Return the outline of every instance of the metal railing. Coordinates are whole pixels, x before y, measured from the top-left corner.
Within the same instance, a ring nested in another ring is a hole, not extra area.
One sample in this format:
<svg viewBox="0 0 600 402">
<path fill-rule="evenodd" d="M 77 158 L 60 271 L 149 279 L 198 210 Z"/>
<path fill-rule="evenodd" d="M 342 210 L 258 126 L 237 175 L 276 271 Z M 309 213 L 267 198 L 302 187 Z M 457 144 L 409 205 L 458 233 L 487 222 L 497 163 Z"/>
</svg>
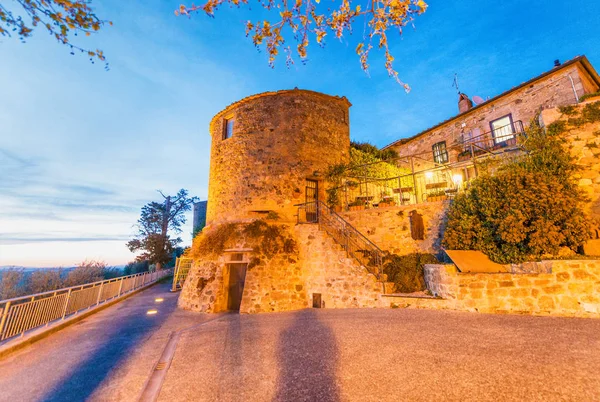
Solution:
<svg viewBox="0 0 600 402">
<path fill-rule="evenodd" d="M 298 207 L 298 223 L 318 223 L 320 228 L 324 229 L 347 253 L 347 255 L 353 258 L 366 268 L 368 272 L 375 276 L 378 281 L 385 282 L 383 275 L 383 262 L 384 252 L 376 245 L 353 226 L 325 204 L 319 201 L 295 205 Z"/>
<path fill-rule="evenodd" d="M 193 258 L 182 257 L 176 258 L 176 264 L 174 270 L 173 282 L 172 287 L 172 292 L 182 289 L 189 272 L 191 268 L 193 262 Z"/>
<path fill-rule="evenodd" d="M 155 282 L 171 274 L 171 269 L 152 272 L 147 272 L 91 283 L 0 301 L 0 342 L 18 336 L 22 336 L 28 331 L 63 320 L 82 311 L 97 306 L 110 300 L 119 298 L 138 289 Z"/>
<path fill-rule="evenodd" d="M 355 210 L 398 205 L 410 205 L 433 201 L 439 201 L 450 198 L 466 187 L 467 183 L 478 176 L 478 163 L 484 159 L 520 149 L 518 139 L 525 136 L 525 130 L 522 121 L 516 121 L 508 125 L 474 137 L 462 138 L 444 150 L 446 163 L 436 161 L 432 151 L 402 156 L 392 159 L 352 167 L 342 181 L 342 185 L 332 189 L 338 193 L 338 204 L 345 210 Z M 368 167 L 383 163 L 395 165 L 406 170 L 405 174 L 386 177 L 373 177 L 368 174 Z"/>
</svg>

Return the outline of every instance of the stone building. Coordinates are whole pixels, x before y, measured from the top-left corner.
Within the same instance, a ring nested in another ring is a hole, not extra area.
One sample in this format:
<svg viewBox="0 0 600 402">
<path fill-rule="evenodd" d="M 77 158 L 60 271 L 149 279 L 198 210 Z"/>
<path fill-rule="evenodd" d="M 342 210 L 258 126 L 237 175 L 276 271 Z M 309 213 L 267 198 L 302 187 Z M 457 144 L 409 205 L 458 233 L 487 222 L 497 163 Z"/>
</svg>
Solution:
<svg viewBox="0 0 600 402">
<path fill-rule="evenodd" d="M 561 64 L 557 61 L 552 69 L 488 100 L 477 98 L 478 102 L 474 102 L 466 95 L 460 92 L 458 102 L 459 114 L 413 136 L 395 141 L 383 148 L 395 149 L 402 158 L 397 162 L 400 166 L 410 169 L 414 174 L 414 189 L 402 189 L 404 194 L 400 202 L 420 203 L 445 191 L 450 191 L 477 175 L 473 160 L 480 157 L 510 153 L 517 150 L 517 138 L 541 111 L 567 105 L 577 104 L 583 95 L 597 92 L 600 88 L 600 77 L 585 56 L 580 56 Z M 401 189 L 394 189 L 398 194 Z"/>
<path fill-rule="evenodd" d="M 315 225 L 296 225 L 299 204 L 324 199 L 323 175 L 330 165 L 348 162 L 350 141 L 349 126 L 349 103 L 347 99 L 310 91 L 294 89 L 256 94 L 234 103 L 216 115 L 209 124 L 212 139 L 207 220 L 207 225 L 200 238 L 195 238 L 195 247 L 206 238 L 215 243 L 221 241 L 224 245 L 218 251 L 197 256 L 182 291 L 178 304 L 184 308 L 207 312 L 234 310 L 245 312 L 279 311 L 303 308 L 314 305 L 332 307 L 362 307 L 378 305 L 383 286 L 376 277 L 350 257 L 325 233 Z M 274 254 L 265 243 L 284 246 Z M 317 213 L 314 209 L 306 212 L 306 218 Z M 274 235 L 268 240 L 266 232 Z"/>
<path fill-rule="evenodd" d="M 315 201 L 325 201 L 325 173 L 330 166 L 349 162 L 350 135 L 348 99 L 299 89 L 262 93 L 245 98 L 227 107 L 212 119 L 209 129 L 212 139 L 208 204 L 205 229 L 194 241 L 193 249 L 198 250 L 179 299 L 179 307 L 205 312 L 232 310 L 249 313 L 292 310 L 310 307 L 373 307 L 390 305 L 390 284 L 381 269 L 372 269 L 373 260 L 381 268 L 381 255 L 386 252 L 402 255 L 418 253 L 442 254 L 441 245 L 447 203 L 432 195 L 457 191 L 461 184 L 478 175 L 473 161 L 492 155 L 504 155 L 519 151 L 516 140 L 531 119 L 539 115 L 542 124 L 548 124 L 557 106 L 577 104 L 582 96 L 600 90 L 600 78 L 584 56 L 573 59 L 486 102 L 460 94 L 458 115 L 410 138 L 397 141 L 387 146 L 399 152 L 398 165 L 410 168 L 411 188 L 405 188 L 399 177 L 394 193 L 399 199 L 396 204 L 388 202 L 373 203 L 368 210 L 345 209 L 338 214 L 326 207 L 314 209 Z M 594 150 L 600 145 L 599 128 L 595 126 L 577 135 L 573 142 L 578 162 L 586 169 L 579 182 L 595 201 L 586 212 L 600 219 L 600 179 L 598 172 L 600 154 Z M 422 224 L 420 235 L 416 236 L 412 227 L 416 216 Z M 344 208 L 351 201 L 346 193 Z M 318 225 L 296 224 L 318 221 Z"/>
</svg>

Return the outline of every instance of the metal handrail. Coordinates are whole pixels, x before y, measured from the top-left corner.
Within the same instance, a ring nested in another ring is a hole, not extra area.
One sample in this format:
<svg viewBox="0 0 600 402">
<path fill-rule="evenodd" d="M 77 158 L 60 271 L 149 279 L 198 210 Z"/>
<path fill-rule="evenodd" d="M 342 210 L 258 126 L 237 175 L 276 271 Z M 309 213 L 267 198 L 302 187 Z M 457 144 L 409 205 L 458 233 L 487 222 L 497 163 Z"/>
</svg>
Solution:
<svg viewBox="0 0 600 402">
<path fill-rule="evenodd" d="M 191 268 L 193 262 L 193 258 L 183 257 L 178 257 L 176 260 L 176 264 L 174 270 L 172 290 L 170 291 L 174 292 L 182 289 L 189 272 Z"/>
<path fill-rule="evenodd" d="M 317 223 L 346 251 L 348 256 L 352 257 L 368 270 L 367 271 L 375 276 L 378 281 L 384 282 L 383 273 L 383 264 L 384 252 L 374 243 L 365 236 L 352 225 L 321 201 L 315 201 L 296 205 L 298 208 L 298 223 Z M 302 210 L 310 214 L 315 214 L 316 219 L 306 219 L 302 220 Z"/>
<path fill-rule="evenodd" d="M 54 322 L 61 321 L 84 310 L 97 306 L 109 300 L 116 299 L 147 285 L 155 282 L 171 274 L 173 270 L 163 270 L 136 274 L 64 288 L 53 291 L 44 292 L 0 301 L 0 342 L 18 336 L 23 336 L 28 331 L 48 325 Z"/>
</svg>

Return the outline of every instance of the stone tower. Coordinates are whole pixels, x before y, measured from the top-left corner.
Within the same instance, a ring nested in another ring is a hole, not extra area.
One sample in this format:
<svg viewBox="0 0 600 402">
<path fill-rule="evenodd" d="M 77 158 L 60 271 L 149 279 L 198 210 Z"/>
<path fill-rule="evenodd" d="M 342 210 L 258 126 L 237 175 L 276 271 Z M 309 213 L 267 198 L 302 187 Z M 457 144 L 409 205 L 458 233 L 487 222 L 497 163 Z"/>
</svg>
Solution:
<svg viewBox="0 0 600 402">
<path fill-rule="evenodd" d="M 349 155 L 349 101 L 344 97 L 335 97 L 312 91 L 295 89 L 263 93 L 250 96 L 232 104 L 215 116 L 210 123 L 210 132 L 212 139 L 207 219 L 207 225 L 264 217 L 271 211 L 276 212 L 283 221 L 291 221 L 296 213 L 294 205 L 306 201 L 306 188 L 316 185 L 319 198 L 324 200 L 324 186 L 317 185 L 330 165 L 348 162 Z"/>
<path fill-rule="evenodd" d="M 207 227 L 194 241 L 191 254 L 194 261 L 180 295 L 178 305 L 182 308 L 205 312 L 236 311 L 246 313 L 293 310 L 314 306 L 341 307 L 371 307 L 380 302 L 381 283 L 354 260 L 349 259 L 345 251 L 317 225 L 295 224 L 299 208 L 293 205 L 319 199 L 325 201 L 325 174 L 330 166 L 349 162 L 349 103 L 346 98 L 331 96 L 311 91 L 294 89 L 253 95 L 232 104 L 213 118 L 209 126 L 212 139 L 207 219 Z"/>
</svg>

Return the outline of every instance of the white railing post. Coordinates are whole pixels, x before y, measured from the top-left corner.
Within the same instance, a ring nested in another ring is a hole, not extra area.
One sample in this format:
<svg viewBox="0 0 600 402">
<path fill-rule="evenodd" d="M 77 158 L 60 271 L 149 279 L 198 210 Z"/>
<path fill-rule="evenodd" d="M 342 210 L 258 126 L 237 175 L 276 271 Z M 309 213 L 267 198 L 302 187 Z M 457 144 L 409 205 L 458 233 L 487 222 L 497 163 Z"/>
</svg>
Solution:
<svg viewBox="0 0 600 402">
<path fill-rule="evenodd" d="M 117 298 L 120 297 L 122 290 L 124 279 L 121 279 L 120 282 Z"/>
<path fill-rule="evenodd" d="M 5 325 L 7 321 L 9 312 L 10 310 L 11 302 L 7 302 L 4 307 L 4 308 L 2 312 L 2 316 L 0 320 L 0 340 L 3 340 L 4 338 L 3 334 Z"/>
<path fill-rule="evenodd" d="M 71 293 L 72 289 L 69 289 L 67 295 L 65 302 L 64 308 L 63 309 L 62 320 L 64 320 L 67 312 L 70 300 Z"/>
<path fill-rule="evenodd" d="M 102 293 L 103 286 L 103 282 L 101 282 L 99 288 L 98 295 L 96 303 L 97 306 L 100 302 L 101 297 Z"/>
</svg>

